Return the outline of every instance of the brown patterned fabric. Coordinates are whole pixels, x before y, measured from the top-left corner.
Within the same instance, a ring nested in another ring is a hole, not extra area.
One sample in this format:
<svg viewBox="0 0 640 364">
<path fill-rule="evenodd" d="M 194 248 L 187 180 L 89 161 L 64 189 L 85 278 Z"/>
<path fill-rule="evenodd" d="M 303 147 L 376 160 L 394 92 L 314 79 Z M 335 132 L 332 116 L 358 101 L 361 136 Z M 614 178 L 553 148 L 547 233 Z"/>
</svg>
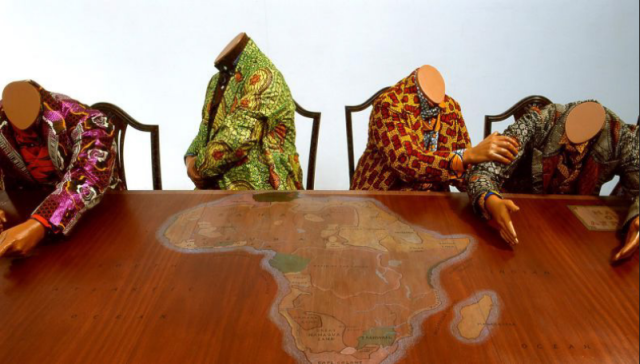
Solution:
<svg viewBox="0 0 640 364">
<path fill-rule="evenodd" d="M 478 213 L 488 217 L 481 207 L 481 201 L 488 193 L 498 191 L 514 193 L 539 194 L 598 195 L 603 185 L 612 180 L 616 175 L 621 177 L 621 187 L 620 194 L 633 200 L 626 222 L 638 216 L 638 199 L 640 163 L 639 148 L 639 127 L 626 124 L 613 112 L 606 108 L 606 120 L 602 131 L 585 145 L 570 146 L 566 137 L 565 128 L 566 119 L 571 110 L 583 102 L 564 105 L 552 104 L 542 110 L 529 112 L 506 129 L 504 135 L 516 138 L 521 143 L 521 148 L 514 162 L 510 166 L 492 162 L 480 164 L 472 167 L 467 177 L 468 192 Z"/>
</svg>

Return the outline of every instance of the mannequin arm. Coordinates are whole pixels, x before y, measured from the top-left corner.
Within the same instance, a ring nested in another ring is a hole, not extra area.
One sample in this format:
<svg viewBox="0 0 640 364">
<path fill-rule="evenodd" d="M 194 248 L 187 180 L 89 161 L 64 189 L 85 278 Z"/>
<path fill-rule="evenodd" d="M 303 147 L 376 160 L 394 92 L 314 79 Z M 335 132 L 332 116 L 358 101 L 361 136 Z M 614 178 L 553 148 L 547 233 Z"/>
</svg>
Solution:
<svg viewBox="0 0 640 364">
<path fill-rule="evenodd" d="M 621 158 L 621 162 L 617 172 L 621 177 L 621 182 L 623 195 L 635 199 L 629 210 L 628 215 L 624 223 L 624 227 L 627 227 L 631 221 L 639 215 L 639 202 L 638 197 L 639 193 L 640 165 L 640 153 L 639 140 L 640 128 L 637 126 L 630 126 L 621 132 L 620 146 L 619 147 Z"/>
<path fill-rule="evenodd" d="M 468 149 L 472 148 L 471 140 L 467 129 L 465 120 L 462 114 L 460 105 L 456 101 L 455 105 L 458 110 L 460 110 L 460 116 L 457 125 L 458 130 L 456 139 L 457 143 L 457 147 L 453 149 L 463 149 L 462 154 L 463 157 L 462 160 L 464 164 L 464 154 Z M 462 174 L 460 174 L 460 170 L 458 169 L 459 178 L 452 181 L 452 185 L 454 185 L 459 191 L 464 192 L 467 190 L 467 186 L 465 182 L 464 173 L 466 173 L 468 167 L 463 165 Z"/>
<path fill-rule="evenodd" d="M 485 208 L 485 197 L 490 193 L 494 194 L 498 197 L 501 197 L 499 193 L 505 181 L 510 178 L 524 156 L 524 154 L 530 151 L 539 125 L 543 124 L 543 115 L 553 115 L 556 108 L 552 105 L 541 112 L 533 111 L 525 115 L 507 128 L 503 135 L 516 139 L 520 146 L 518 153 L 512 163 L 508 165 L 495 162 L 489 162 L 483 163 L 473 166 L 467 176 L 468 193 L 476 213 L 487 219 L 492 218 Z"/>
<path fill-rule="evenodd" d="M 249 76 L 244 87 L 244 94 L 224 117 L 215 130 L 215 134 L 203 149 L 198 152 L 195 166 L 200 175 L 204 178 L 212 178 L 223 174 L 245 158 L 253 148 L 257 147 L 261 142 L 266 143 L 265 135 L 270 131 L 272 121 L 277 120 L 280 114 L 294 108 L 293 103 L 287 90 L 283 90 L 284 81 L 279 73 L 274 73 L 268 69 L 259 69 L 253 75 Z"/>
<path fill-rule="evenodd" d="M 206 91 L 205 100 L 201 115 L 203 116 L 200 124 L 198 133 L 192 142 L 185 155 L 185 162 L 187 156 L 197 156 L 200 151 L 207 145 L 207 136 L 209 117 L 209 111 L 214 95 L 215 89 L 217 85 L 219 77 L 219 74 L 215 74 L 210 80 Z"/>
<path fill-rule="evenodd" d="M 98 204 L 111 183 L 117 152 L 114 141 L 115 133 L 115 127 L 107 117 L 93 110 L 89 111 L 79 104 L 75 106 L 81 109 L 67 110 L 71 112 L 89 112 L 86 119 L 73 128 L 67 131 L 74 140 L 74 154 L 69 168 L 53 193 L 46 198 L 33 214 L 33 218 L 48 227 L 53 231 L 68 234 L 83 213 Z"/>
<path fill-rule="evenodd" d="M 38 222 L 33 220 L 29 220 L 24 223 L 14 227 L 0 234 L 0 258 L 7 255 L 15 255 L 24 256 L 28 254 L 44 239 L 46 231 L 44 227 Z"/>
<path fill-rule="evenodd" d="M 461 149 L 452 151 L 439 151 L 433 152 L 425 150 L 412 133 L 411 126 L 403 120 L 403 116 L 396 111 L 389 109 L 385 100 L 375 102 L 370 124 L 370 135 L 382 151 L 387 163 L 400 177 L 404 182 L 448 182 L 461 178 L 465 171 L 463 161 L 464 151 L 467 145 L 464 140 L 460 142 Z"/>
</svg>

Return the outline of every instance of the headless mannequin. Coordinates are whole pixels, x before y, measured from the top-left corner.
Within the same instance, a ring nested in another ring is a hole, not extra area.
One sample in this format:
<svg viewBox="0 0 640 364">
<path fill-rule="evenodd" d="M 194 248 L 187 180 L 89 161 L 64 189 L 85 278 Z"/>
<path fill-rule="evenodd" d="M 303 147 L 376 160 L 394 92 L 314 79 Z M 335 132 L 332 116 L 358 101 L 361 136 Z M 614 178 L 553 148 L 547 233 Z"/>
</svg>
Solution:
<svg viewBox="0 0 640 364">
<path fill-rule="evenodd" d="M 443 77 L 439 71 L 434 67 L 429 65 L 425 65 L 418 70 L 417 78 L 418 86 L 427 98 L 435 105 L 440 105 L 445 99 L 445 82 Z"/>
<path fill-rule="evenodd" d="M 606 121 L 606 112 L 603 106 L 595 102 L 585 102 L 573 108 L 566 117 L 565 130 L 567 137 L 572 144 L 577 145 L 584 143 L 594 138 L 600 133 L 604 126 Z M 492 224 L 500 233 L 503 239 L 513 245 L 519 243 L 510 215 L 515 212 L 519 211 L 519 207 L 512 201 L 507 199 L 503 200 L 495 196 L 490 196 L 486 202 L 486 208 L 492 218 Z M 633 255 L 637 249 L 639 244 L 638 227 L 638 218 L 631 222 L 624 247 L 613 256 L 612 263 L 614 264 L 626 259 Z"/>
<path fill-rule="evenodd" d="M 220 78 L 217 86 L 214 92 L 213 102 L 211 104 L 209 112 L 210 117 L 207 134 L 210 136 L 211 130 L 216 113 L 228 84 L 231 75 L 228 74 L 230 71 L 229 65 L 233 63 L 238 56 L 243 52 L 249 40 L 248 34 L 242 32 L 235 37 L 222 51 L 216 59 L 215 64 L 220 71 Z M 203 179 L 198 172 L 195 164 L 196 160 L 196 156 L 188 156 L 185 161 L 187 166 L 187 172 L 189 177 L 198 189 L 204 189 L 213 188 L 216 186 L 209 186 L 208 180 Z"/>
<path fill-rule="evenodd" d="M 28 82 L 21 81 L 8 84 L 3 91 L 2 97 L 3 107 L 5 114 L 12 126 L 20 130 L 26 130 L 33 126 L 40 115 L 42 104 L 41 95 L 35 87 Z M 34 220 L 29 220 L 8 230 L 4 231 L 4 225 L 7 221 L 4 211 L 0 210 L 0 257 L 9 254 L 15 254 L 22 255 L 26 254 L 41 241 L 45 236 L 45 229 L 43 225 Z"/>
<path fill-rule="evenodd" d="M 507 164 L 513 160 L 518 152 L 518 143 L 514 139 L 494 134 L 483 141 L 475 147 L 469 146 L 463 156 L 462 161 L 454 160 L 455 163 L 461 163 L 464 165 L 457 167 L 461 169 L 469 165 L 490 161 L 495 161 Z M 420 89 L 430 102 L 438 106 L 444 103 L 446 96 L 446 85 L 443 76 L 434 66 L 426 65 L 418 69 L 417 74 L 417 82 Z"/>
</svg>

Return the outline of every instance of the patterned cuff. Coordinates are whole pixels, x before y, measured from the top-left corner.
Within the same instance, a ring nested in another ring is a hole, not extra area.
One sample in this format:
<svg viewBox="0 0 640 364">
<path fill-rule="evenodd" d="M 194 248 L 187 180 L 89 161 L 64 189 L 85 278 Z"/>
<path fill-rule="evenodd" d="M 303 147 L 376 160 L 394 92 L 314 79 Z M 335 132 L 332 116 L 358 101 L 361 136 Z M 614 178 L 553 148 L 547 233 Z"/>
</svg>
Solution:
<svg viewBox="0 0 640 364">
<path fill-rule="evenodd" d="M 465 174 L 466 170 L 463 160 L 464 154 L 467 149 L 459 149 L 461 150 L 452 151 L 453 155 L 450 161 L 450 169 L 454 175 L 458 178 L 462 178 Z"/>
<path fill-rule="evenodd" d="M 503 199 L 503 198 L 499 192 L 495 191 L 488 191 L 490 192 L 483 193 L 480 197 L 477 202 L 479 210 L 481 213 L 484 219 L 489 220 L 492 218 L 488 211 L 486 209 L 486 202 L 491 196 L 495 196 L 501 199 Z"/>
<path fill-rule="evenodd" d="M 37 214 L 31 215 L 31 219 L 38 222 L 42 225 L 43 225 L 46 231 L 47 235 L 52 235 L 57 234 L 61 231 L 57 227 L 53 226 L 48 220 L 41 216 Z"/>
</svg>

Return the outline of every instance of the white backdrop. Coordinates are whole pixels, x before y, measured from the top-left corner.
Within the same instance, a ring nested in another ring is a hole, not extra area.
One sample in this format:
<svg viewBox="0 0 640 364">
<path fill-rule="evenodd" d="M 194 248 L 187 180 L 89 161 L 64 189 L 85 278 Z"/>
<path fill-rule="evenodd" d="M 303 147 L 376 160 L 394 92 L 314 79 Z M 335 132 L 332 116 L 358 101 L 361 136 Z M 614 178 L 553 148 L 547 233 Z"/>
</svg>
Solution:
<svg viewBox="0 0 640 364">
<path fill-rule="evenodd" d="M 448 83 L 448 94 L 460 102 L 474 143 L 481 141 L 484 115 L 500 113 L 525 96 L 538 93 L 563 103 L 595 97 L 631 124 L 638 116 L 639 84 L 639 0 L 323 0 L 231 0 L 227 1 L 165 0 L 144 1 L 126 0 L 0 0 L 0 88 L 14 80 L 33 78 L 49 90 L 64 93 L 90 104 L 101 100 L 117 104 L 141 122 L 160 125 L 164 189 L 193 189 L 185 173 L 182 156 L 198 129 L 206 85 L 214 72 L 213 60 L 235 35 L 245 30 L 282 71 L 297 101 L 307 109 L 323 112 L 316 180 L 316 189 L 340 190 L 349 188 L 344 106 L 358 104 L 384 86 L 392 85 L 424 63 L 438 66 Z M 129 133 L 126 148 L 127 173 L 130 189 L 151 189 L 150 149 L 147 134 Z M 298 118 L 299 132 L 297 144 L 305 164 L 308 156 L 310 129 L 305 119 Z M 357 159 L 366 145 L 367 112 L 356 119 Z"/>
</svg>

